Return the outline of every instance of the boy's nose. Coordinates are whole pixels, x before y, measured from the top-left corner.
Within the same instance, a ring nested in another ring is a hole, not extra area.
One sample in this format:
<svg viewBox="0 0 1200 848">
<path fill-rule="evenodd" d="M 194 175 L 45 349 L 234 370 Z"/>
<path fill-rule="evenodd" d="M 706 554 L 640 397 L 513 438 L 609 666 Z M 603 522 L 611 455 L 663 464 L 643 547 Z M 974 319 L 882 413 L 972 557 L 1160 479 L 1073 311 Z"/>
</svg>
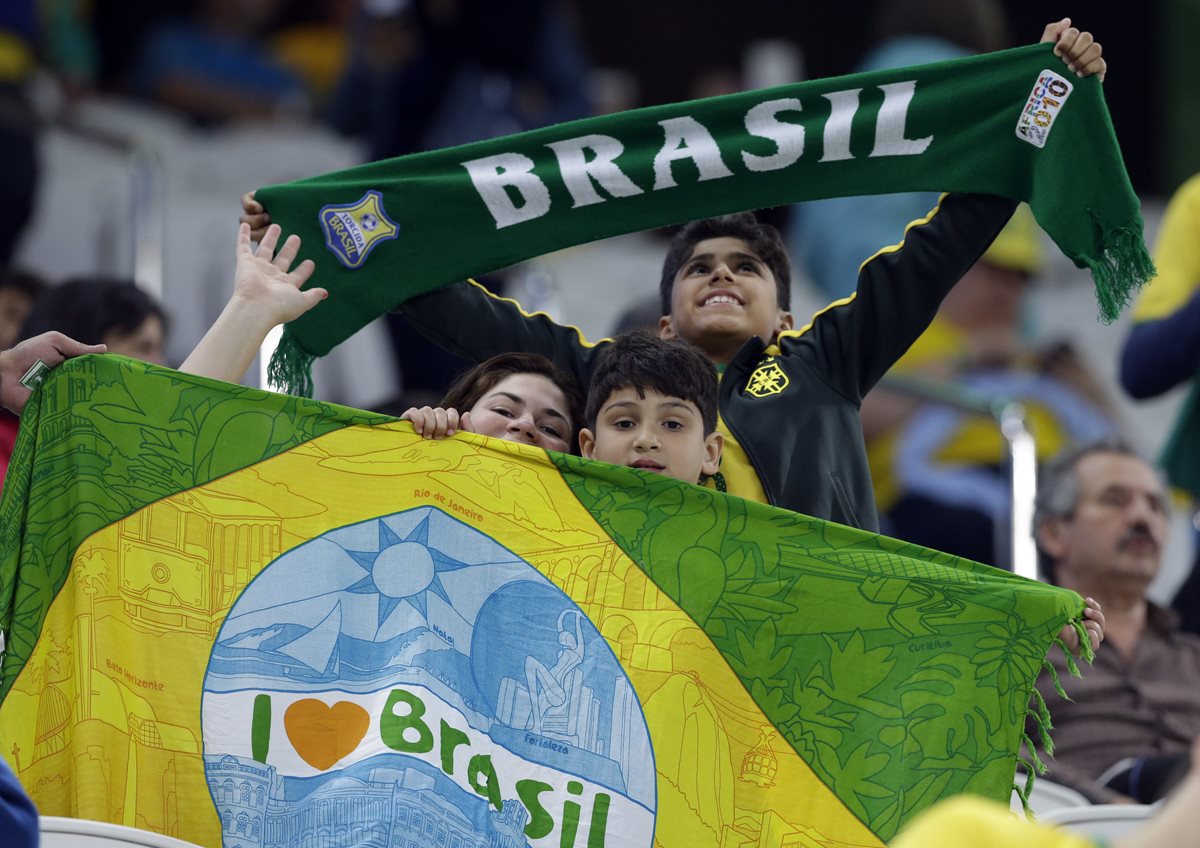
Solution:
<svg viewBox="0 0 1200 848">
<path fill-rule="evenodd" d="M 635 448 L 642 450 L 656 450 L 660 447 L 660 443 L 655 433 L 651 430 L 647 428 L 639 430 L 635 440 Z"/>
</svg>

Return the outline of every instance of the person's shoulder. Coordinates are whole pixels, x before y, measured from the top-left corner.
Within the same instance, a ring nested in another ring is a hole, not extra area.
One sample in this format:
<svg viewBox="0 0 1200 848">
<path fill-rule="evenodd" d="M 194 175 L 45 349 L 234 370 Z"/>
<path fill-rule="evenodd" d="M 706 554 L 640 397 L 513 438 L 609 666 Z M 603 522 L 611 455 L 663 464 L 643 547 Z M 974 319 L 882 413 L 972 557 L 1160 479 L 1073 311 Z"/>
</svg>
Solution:
<svg viewBox="0 0 1200 848">
<path fill-rule="evenodd" d="M 1180 616 L 1176 610 L 1162 606 L 1152 601 L 1147 601 L 1147 621 L 1151 631 L 1157 633 L 1176 650 L 1192 655 L 1200 659 L 1200 635 L 1181 629 L 1180 624 Z"/>
<path fill-rule="evenodd" d="M 0 821 L 4 821 L 8 826 L 4 844 L 15 846 L 33 846 L 38 844 L 38 813 L 36 808 L 16 776 L 6 762 L 0 757 L 0 803 L 4 808 L 0 813 Z"/>
<path fill-rule="evenodd" d="M 1197 221 L 1200 221 L 1200 171 L 1182 182 L 1168 197 L 1163 213 L 1163 222 L 1159 234 L 1160 247 L 1163 234 L 1173 227 L 1180 235 L 1189 236 Z"/>
<path fill-rule="evenodd" d="M 1170 658 L 1171 665 L 1177 668 L 1180 681 L 1190 681 L 1193 686 L 1200 682 L 1200 635 L 1177 629 L 1168 636 L 1165 641 L 1165 648 Z"/>
<path fill-rule="evenodd" d="M 1192 176 L 1181 185 L 1172 196 L 1172 203 L 1179 201 L 1185 203 L 1194 208 L 1200 211 L 1200 172 Z"/>
<path fill-rule="evenodd" d="M 1200 634 L 1198 634 L 1180 629 L 1176 623 L 1170 633 L 1171 639 L 1183 649 L 1199 657 L 1200 657 Z"/>
</svg>

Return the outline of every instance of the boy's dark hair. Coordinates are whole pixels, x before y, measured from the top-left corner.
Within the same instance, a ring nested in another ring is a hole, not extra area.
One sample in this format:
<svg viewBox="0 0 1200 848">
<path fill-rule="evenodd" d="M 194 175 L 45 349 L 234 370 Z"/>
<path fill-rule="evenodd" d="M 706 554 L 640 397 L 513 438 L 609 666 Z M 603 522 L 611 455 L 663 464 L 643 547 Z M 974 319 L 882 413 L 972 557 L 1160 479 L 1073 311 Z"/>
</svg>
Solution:
<svg viewBox="0 0 1200 848">
<path fill-rule="evenodd" d="M 578 452 L 577 435 L 583 420 L 584 397 L 575 379 L 543 355 L 529 353 L 513 352 L 494 356 L 459 375 L 451 385 L 441 402 L 442 406 L 467 412 L 500 382 L 511 375 L 527 373 L 544 376 L 552 382 L 563 392 L 568 409 L 562 411 L 570 417 L 571 432 L 566 440 L 571 447 L 572 452 Z"/>
<path fill-rule="evenodd" d="M 164 332 L 168 327 L 168 317 L 156 300 L 131 281 L 98 277 L 75 279 L 50 287 L 37 299 L 22 329 L 22 338 L 29 338 L 51 330 L 56 330 L 84 344 L 99 344 L 113 330 L 123 334 L 134 332 L 150 317 L 156 317 L 163 323 Z"/>
<path fill-rule="evenodd" d="M 679 229 L 672 238 L 664 261 L 660 283 L 660 296 L 662 315 L 671 313 L 671 300 L 675 276 L 690 257 L 696 244 L 704 240 L 727 237 L 742 240 L 759 256 L 772 272 L 776 283 L 778 307 L 784 310 L 790 310 L 790 262 L 778 230 L 773 226 L 759 222 L 752 212 L 744 212 L 689 222 Z"/>
<path fill-rule="evenodd" d="M 693 403 L 701 413 L 705 435 L 717 430 L 718 380 L 716 370 L 711 360 L 696 347 L 681 339 L 662 339 L 643 332 L 634 332 L 617 337 L 600 352 L 589 390 L 586 412 L 587 426 L 594 431 L 600 409 L 615 392 L 625 388 L 634 388 L 642 398 L 648 389 Z"/>
</svg>

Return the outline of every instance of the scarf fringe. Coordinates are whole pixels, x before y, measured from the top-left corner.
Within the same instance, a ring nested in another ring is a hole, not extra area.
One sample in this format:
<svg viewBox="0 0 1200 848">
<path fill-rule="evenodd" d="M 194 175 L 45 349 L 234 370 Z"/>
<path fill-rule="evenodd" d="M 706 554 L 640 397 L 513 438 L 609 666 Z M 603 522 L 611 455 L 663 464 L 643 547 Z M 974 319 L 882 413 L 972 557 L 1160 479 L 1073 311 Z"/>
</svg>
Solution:
<svg viewBox="0 0 1200 848">
<path fill-rule="evenodd" d="M 1031 818 L 1033 814 L 1029 804 L 1029 800 L 1035 781 L 1036 767 L 1028 760 L 1020 756 L 1019 760 L 1025 767 L 1026 777 L 1023 785 L 1017 784 L 1014 779 L 1013 788 L 1021 801 L 1023 812 L 1027 818 Z M 1028 749 L 1032 751 L 1032 745 L 1027 734 L 1025 738 Z M 1045 767 L 1035 755 L 1034 759 L 1044 771 Z"/>
<path fill-rule="evenodd" d="M 1081 617 L 1077 617 L 1070 622 L 1077 634 L 1080 647 L 1080 655 L 1089 665 L 1093 663 L 1095 658 L 1095 652 L 1091 645 L 1090 637 L 1084 625 L 1084 619 Z"/>
<path fill-rule="evenodd" d="M 1048 768 L 1038 755 L 1038 746 L 1048 757 L 1053 757 L 1054 747 L 1050 732 L 1053 728 L 1049 708 L 1040 691 L 1034 685 L 1032 689 L 1031 704 L 1025 713 L 1036 729 L 1039 744 L 1035 744 L 1028 731 L 1022 733 L 1029 758 L 1019 757 L 1019 761 L 1024 764 L 1027 774 L 1023 787 L 1014 781 L 1013 788 L 1020 799 L 1026 817 L 1032 817 L 1029 798 L 1037 776 L 1045 774 Z M 1080 656 L 1089 664 L 1093 662 L 1095 654 L 1087 634 L 1082 614 L 1069 622 L 1078 635 Z M 1048 658 L 1042 662 L 1043 670 L 1050 676 L 1057 694 L 1065 700 L 1072 701 L 1061 684 L 1057 670 Z M 1073 677 L 1082 677 L 1078 666 L 1063 640 L 1056 635 L 1054 642 L 1064 654 L 1069 672 Z"/>
<path fill-rule="evenodd" d="M 1093 278 L 1102 321 L 1107 324 L 1116 320 L 1127 305 L 1135 291 L 1156 275 L 1156 270 L 1151 257 L 1146 248 L 1141 227 L 1129 226 L 1112 229 L 1103 226 L 1092 217 L 1101 232 L 1102 249 L 1099 257 L 1085 256 L 1082 261 L 1090 270 Z"/>
<path fill-rule="evenodd" d="M 1031 819 L 1033 814 L 1029 805 L 1029 799 L 1037 777 L 1046 773 L 1048 768 L 1038 754 L 1038 745 L 1031 737 L 1029 731 L 1024 731 L 1023 736 L 1025 750 L 1028 754 L 1028 758 L 1018 756 L 1018 761 L 1024 765 L 1026 774 L 1024 785 L 1019 785 L 1014 779 L 1013 789 L 1020 799 L 1025 816 Z M 1033 692 L 1037 708 L 1031 707 L 1026 712 L 1028 718 L 1035 726 L 1042 750 L 1049 756 L 1053 756 L 1053 744 L 1049 732 L 1052 728 L 1048 707 L 1035 686 Z M 1055 684 L 1058 689 L 1058 682 L 1056 677 Z M 1045 665 L 1052 668 L 1047 661 Z"/>
<path fill-rule="evenodd" d="M 286 328 L 271 358 L 268 369 L 268 379 L 271 385 L 291 395 L 311 398 L 314 390 L 313 384 L 312 369 L 316 357 L 302 347 L 291 333 Z"/>
<path fill-rule="evenodd" d="M 1054 744 L 1049 732 L 1053 727 L 1048 707 L 1039 690 L 1035 686 L 1033 690 L 1036 706 L 1029 708 L 1027 712 L 1036 724 L 1041 746 L 1048 756 L 1054 757 Z"/>
</svg>

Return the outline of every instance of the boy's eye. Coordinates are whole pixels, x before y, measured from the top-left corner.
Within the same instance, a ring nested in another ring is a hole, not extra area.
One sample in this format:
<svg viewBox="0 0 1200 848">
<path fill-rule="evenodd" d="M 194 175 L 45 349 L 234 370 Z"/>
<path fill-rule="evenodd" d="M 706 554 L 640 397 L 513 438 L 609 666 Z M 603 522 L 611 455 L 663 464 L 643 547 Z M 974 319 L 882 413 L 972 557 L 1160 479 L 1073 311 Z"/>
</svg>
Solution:
<svg viewBox="0 0 1200 848">
<path fill-rule="evenodd" d="M 664 422 L 664 427 L 670 430 L 679 430 L 683 429 L 685 425 L 682 421 L 674 420 L 668 420 Z"/>
<path fill-rule="evenodd" d="M 739 273 L 747 273 L 754 274 L 758 273 L 758 266 L 754 262 L 748 261 L 743 261 L 738 267 Z"/>
<path fill-rule="evenodd" d="M 621 419 L 618 419 L 612 422 L 612 426 L 620 430 L 627 430 L 632 428 L 635 426 L 635 422 L 630 419 L 625 418 Z"/>
<path fill-rule="evenodd" d="M 704 274 L 708 273 L 708 266 L 703 263 L 696 263 L 688 268 L 688 274 Z"/>
</svg>

